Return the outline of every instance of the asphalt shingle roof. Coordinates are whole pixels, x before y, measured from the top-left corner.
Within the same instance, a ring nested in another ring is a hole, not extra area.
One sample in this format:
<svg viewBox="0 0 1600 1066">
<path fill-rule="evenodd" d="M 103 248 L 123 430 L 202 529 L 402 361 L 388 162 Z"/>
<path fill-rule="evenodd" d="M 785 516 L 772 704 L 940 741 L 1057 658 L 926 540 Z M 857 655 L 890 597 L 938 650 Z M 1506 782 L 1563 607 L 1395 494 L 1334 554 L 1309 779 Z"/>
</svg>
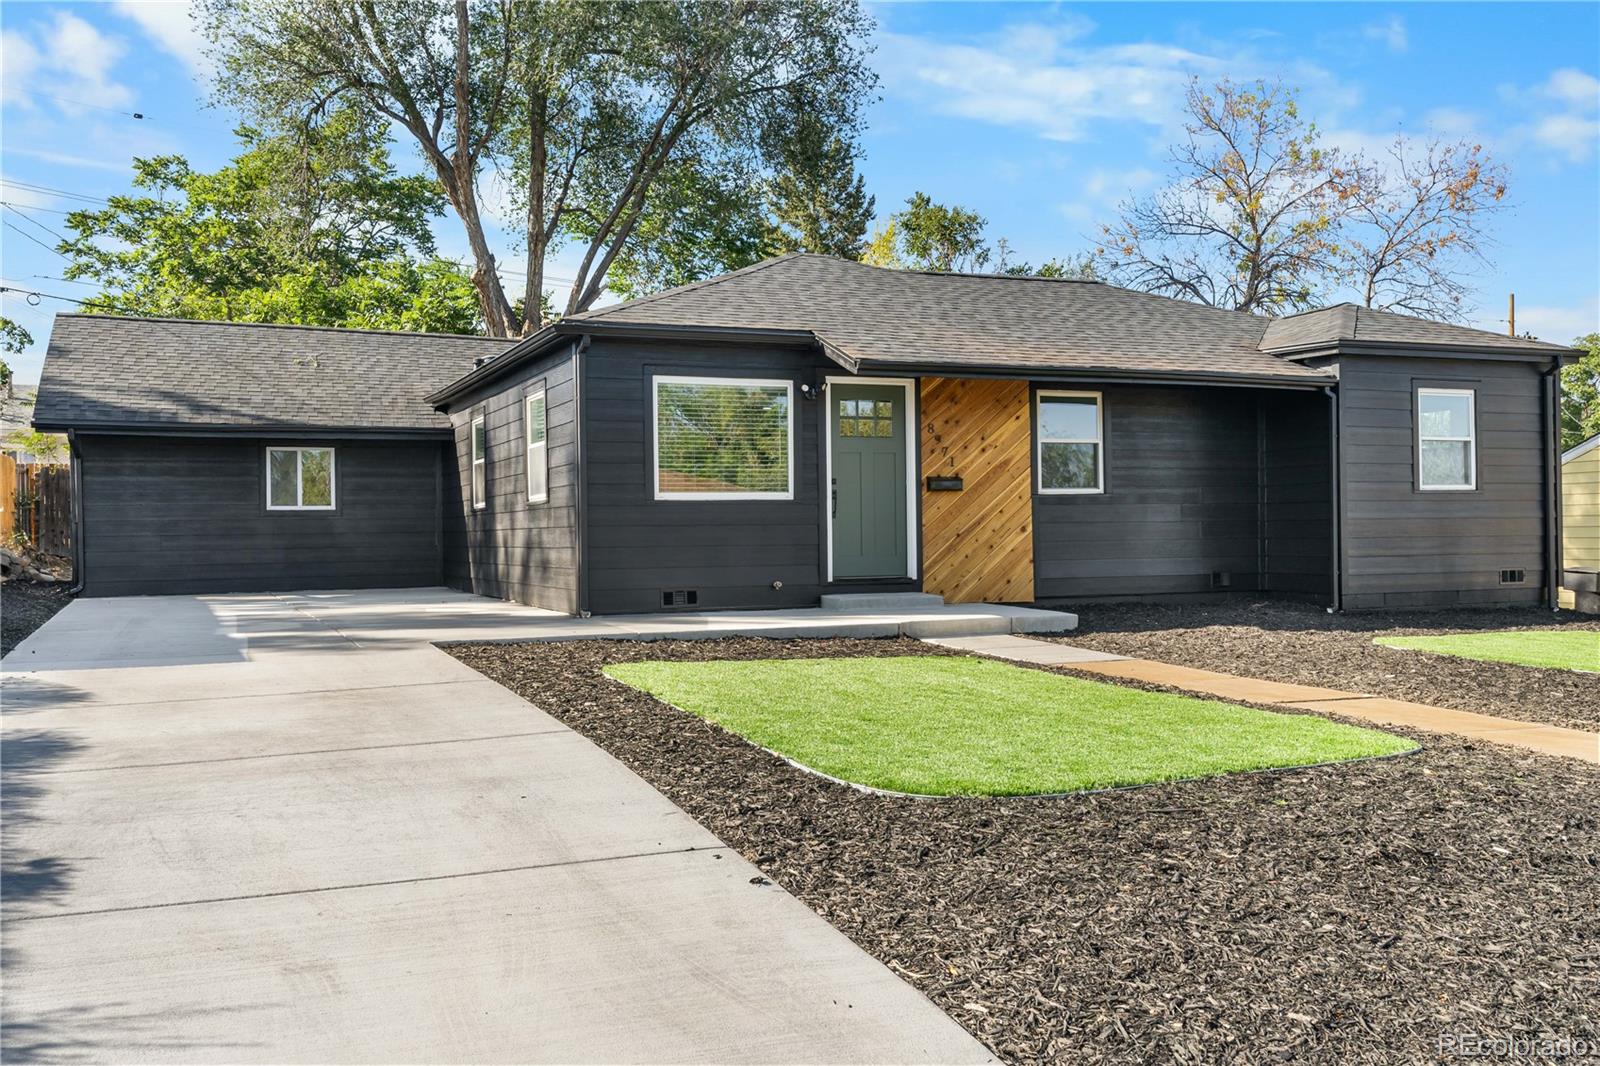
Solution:
<svg viewBox="0 0 1600 1066">
<path fill-rule="evenodd" d="M 1567 346 L 1367 308 L 1350 302 L 1271 320 L 1261 341 L 1262 350 L 1281 351 L 1346 341 L 1432 345 L 1447 349 L 1452 347 L 1499 348 L 1529 351 L 1567 351 Z"/>
<path fill-rule="evenodd" d="M 62 313 L 55 318 L 39 387 L 33 421 L 44 427 L 88 427 L 96 425 L 249 428 L 289 427 L 412 430 L 448 429 L 448 420 L 423 401 L 429 392 L 471 371 L 477 357 L 498 355 L 514 341 L 465 336 Z"/>
<path fill-rule="evenodd" d="M 656 324 L 809 330 L 850 357 L 875 364 L 978 366 L 1022 369 L 1092 369 L 1306 379 L 1323 375 L 1258 350 L 1266 319 L 1094 282 L 894 270 L 823 256 L 794 253 L 703 282 L 588 313 L 581 319 Z"/>
</svg>

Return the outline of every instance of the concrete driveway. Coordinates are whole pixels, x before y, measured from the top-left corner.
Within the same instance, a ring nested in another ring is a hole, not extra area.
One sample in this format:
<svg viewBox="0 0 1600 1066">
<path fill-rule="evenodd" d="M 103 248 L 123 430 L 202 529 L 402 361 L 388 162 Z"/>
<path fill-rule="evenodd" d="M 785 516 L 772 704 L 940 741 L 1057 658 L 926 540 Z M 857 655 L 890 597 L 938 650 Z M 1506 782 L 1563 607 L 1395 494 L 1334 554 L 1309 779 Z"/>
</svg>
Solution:
<svg viewBox="0 0 1600 1066">
<path fill-rule="evenodd" d="M 937 1009 L 603 751 L 541 711 L 453 660 L 428 641 L 529 636 L 575 622 L 439 589 L 400 592 L 78 600 L 6 658 L 3 694 L 3 1050 L 6 1061 L 313 1062 L 989 1062 L 987 1051 Z"/>
</svg>

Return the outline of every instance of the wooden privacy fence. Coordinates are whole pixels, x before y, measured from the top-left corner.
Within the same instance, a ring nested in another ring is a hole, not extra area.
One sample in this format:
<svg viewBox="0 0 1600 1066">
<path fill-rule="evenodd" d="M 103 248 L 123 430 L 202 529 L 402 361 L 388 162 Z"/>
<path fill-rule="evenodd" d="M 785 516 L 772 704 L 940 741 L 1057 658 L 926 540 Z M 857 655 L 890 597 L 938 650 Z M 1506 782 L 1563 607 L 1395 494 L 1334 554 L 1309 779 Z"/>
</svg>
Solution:
<svg viewBox="0 0 1600 1066">
<path fill-rule="evenodd" d="M 71 555 L 71 475 L 69 466 L 18 463 L 11 455 L 0 454 L 0 539 L 9 544 L 21 536 L 29 549 L 43 554 L 64 557 Z"/>
</svg>

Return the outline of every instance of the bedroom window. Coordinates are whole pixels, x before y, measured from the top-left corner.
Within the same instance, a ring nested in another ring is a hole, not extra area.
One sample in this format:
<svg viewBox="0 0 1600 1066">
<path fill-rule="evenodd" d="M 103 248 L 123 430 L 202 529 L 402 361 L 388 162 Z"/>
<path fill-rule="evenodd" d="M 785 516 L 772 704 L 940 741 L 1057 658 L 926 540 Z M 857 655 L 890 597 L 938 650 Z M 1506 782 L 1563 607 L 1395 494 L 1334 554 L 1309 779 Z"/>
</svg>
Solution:
<svg viewBox="0 0 1600 1066">
<path fill-rule="evenodd" d="M 486 508 L 486 429 L 484 415 L 478 415 L 472 419 L 470 426 L 470 445 L 471 451 L 470 474 L 472 506 L 474 510 Z"/>
<path fill-rule="evenodd" d="M 528 502 L 544 502 L 548 500 L 548 468 L 546 402 L 545 390 L 542 386 L 527 395 L 525 402 L 527 492 Z"/>
<path fill-rule="evenodd" d="M 335 461 L 333 448 L 291 447 L 270 447 L 266 450 L 267 506 L 269 510 L 334 510 L 336 505 Z"/>
<path fill-rule="evenodd" d="M 1475 489 L 1476 476 L 1475 461 L 1475 393 L 1472 389 L 1418 388 L 1417 393 L 1418 462 L 1418 487 L 1425 491 L 1467 491 Z"/>
<path fill-rule="evenodd" d="M 781 380 L 675 377 L 660 376 L 652 379 L 655 428 L 655 499 L 716 500 L 793 499 L 793 383 Z"/>
<path fill-rule="evenodd" d="M 1040 391 L 1037 396 L 1037 423 L 1039 492 L 1050 494 L 1079 494 L 1103 492 L 1103 441 L 1102 396 L 1096 392 Z"/>
</svg>

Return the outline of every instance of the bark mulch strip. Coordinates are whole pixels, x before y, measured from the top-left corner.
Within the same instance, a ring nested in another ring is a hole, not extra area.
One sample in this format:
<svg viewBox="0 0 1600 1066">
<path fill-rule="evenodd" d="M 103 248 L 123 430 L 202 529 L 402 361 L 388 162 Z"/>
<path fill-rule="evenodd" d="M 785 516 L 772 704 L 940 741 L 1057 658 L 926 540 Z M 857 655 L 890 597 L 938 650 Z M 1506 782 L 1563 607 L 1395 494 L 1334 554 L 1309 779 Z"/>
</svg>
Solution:
<svg viewBox="0 0 1600 1066">
<path fill-rule="evenodd" d="M 1600 618 L 1545 610 L 1469 610 L 1331 615 L 1319 608 L 1292 604 L 1235 602 L 1212 605 L 1097 604 L 1078 607 L 1079 630 L 1049 639 L 1091 649 L 1265 680 L 1315 685 L 1578 729 L 1600 730 L 1600 677 L 1571 671 L 1465 659 L 1375 645 L 1374 638 L 1479 631 L 1561 629 L 1600 632 Z"/>
<path fill-rule="evenodd" d="M 867 794 L 804 772 L 722 729 L 599 674 L 607 663 L 643 660 L 942 654 L 914 640 L 773 641 L 742 639 L 696 642 L 460 645 L 446 650 L 592 738 L 944 1009 L 1000 1055 L 1014 1062 L 1408 1061 L 1437 1058 L 1441 1034 L 1600 1036 L 1600 771 L 1582 764 L 1449 737 L 1413 734 L 1426 745 L 1419 755 L 1273 773 L 1248 774 L 1061 799 L 916 799 Z"/>
<path fill-rule="evenodd" d="M 0 655 L 7 654 L 72 600 L 65 585 L 16 580 L 0 583 Z"/>
</svg>

